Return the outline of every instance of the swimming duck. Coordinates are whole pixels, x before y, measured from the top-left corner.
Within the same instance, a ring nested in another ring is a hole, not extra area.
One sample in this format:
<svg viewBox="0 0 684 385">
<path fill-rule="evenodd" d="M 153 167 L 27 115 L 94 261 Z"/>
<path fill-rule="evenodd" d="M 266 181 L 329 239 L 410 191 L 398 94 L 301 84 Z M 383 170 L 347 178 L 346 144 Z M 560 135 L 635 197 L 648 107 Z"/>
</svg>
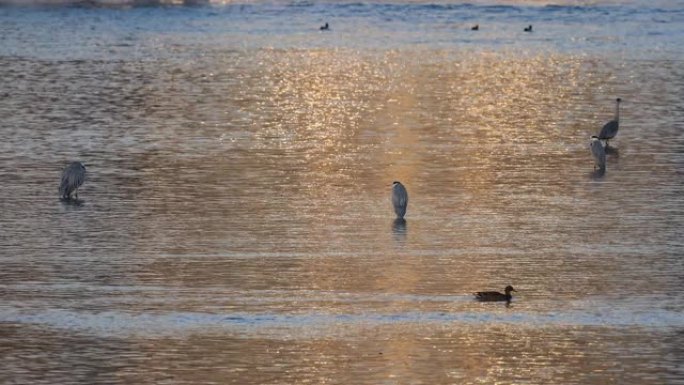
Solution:
<svg viewBox="0 0 684 385">
<path fill-rule="evenodd" d="M 529 27 L 524 28 L 524 31 L 527 32 L 532 32 L 532 25 L 527 26 Z"/>
<path fill-rule="evenodd" d="M 477 292 L 474 294 L 477 300 L 482 302 L 499 301 L 503 301 L 510 302 L 512 298 L 511 292 L 516 290 L 510 285 L 505 288 L 505 294 L 500 293 L 495 291 Z"/>
<path fill-rule="evenodd" d="M 329 30 L 329 24 L 327 22 L 322 26 L 321 25 L 320 30 Z"/>
<path fill-rule="evenodd" d="M 476 26 L 471 27 L 471 30 L 475 31 L 479 30 L 479 24 L 474 25 Z"/>
</svg>

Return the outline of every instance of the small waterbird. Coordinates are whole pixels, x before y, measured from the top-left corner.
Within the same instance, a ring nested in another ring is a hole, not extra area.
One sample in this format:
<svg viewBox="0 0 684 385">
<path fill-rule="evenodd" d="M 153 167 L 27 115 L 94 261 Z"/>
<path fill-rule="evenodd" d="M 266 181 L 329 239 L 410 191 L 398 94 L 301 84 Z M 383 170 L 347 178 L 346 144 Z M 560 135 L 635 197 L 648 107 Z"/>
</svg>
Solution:
<svg viewBox="0 0 684 385">
<path fill-rule="evenodd" d="M 322 26 L 321 25 L 320 30 L 329 30 L 329 24 L 327 22 Z"/>
<path fill-rule="evenodd" d="M 59 188 L 59 193 L 62 199 L 70 200 L 73 192 L 75 199 L 78 199 L 78 189 L 83 183 L 85 179 L 86 169 L 82 163 L 76 161 L 69 164 L 63 171 Z"/>
<path fill-rule="evenodd" d="M 616 108 L 615 115 L 614 119 L 606 123 L 602 128 L 598 136 L 598 139 L 606 141 L 606 148 L 608 145 L 608 141 L 616 136 L 618 132 L 619 126 L 619 110 L 621 98 L 616 98 Z"/>
<path fill-rule="evenodd" d="M 595 164 L 594 169 L 598 168 L 605 171 L 606 165 L 606 153 L 605 149 L 598 136 L 591 136 L 590 148 L 593 156 L 595 160 Z"/>
<path fill-rule="evenodd" d="M 532 25 L 528 25 L 530 26 L 524 28 L 524 31 L 527 32 L 532 32 Z"/>
<path fill-rule="evenodd" d="M 486 302 L 503 301 L 510 302 L 512 298 L 511 292 L 516 291 L 513 287 L 509 285 L 504 290 L 505 294 L 495 291 L 476 292 L 474 294 L 477 300 L 482 302 Z"/>
<path fill-rule="evenodd" d="M 394 181 L 392 187 L 392 202 L 397 218 L 403 218 L 406 213 L 408 201 L 408 195 L 407 191 L 403 185 L 399 181 Z"/>
<path fill-rule="evenodd" d="M 476 31 L 480 30 L 479 29 L 479 24 L 474 25 L 476 26 L 471 27 L 471 30 Z"/>
</svg>

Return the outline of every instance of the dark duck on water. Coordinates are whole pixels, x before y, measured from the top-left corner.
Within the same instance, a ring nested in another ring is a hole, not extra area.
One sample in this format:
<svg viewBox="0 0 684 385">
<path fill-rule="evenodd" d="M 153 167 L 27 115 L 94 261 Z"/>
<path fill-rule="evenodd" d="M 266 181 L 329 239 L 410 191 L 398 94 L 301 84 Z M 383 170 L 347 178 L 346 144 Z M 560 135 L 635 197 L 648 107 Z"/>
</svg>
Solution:
<svg viewBox="0 0 684 385">
<path fill-rule="evenodd" d="M 474 295 L 478 301 L 484 302 L 503 301 L 510 302 L 512 298 L 511 292 L 516 290 L 510 285 L 505 288 L 505 294 L 495 291 L 476 292 Z"/>
</svg>

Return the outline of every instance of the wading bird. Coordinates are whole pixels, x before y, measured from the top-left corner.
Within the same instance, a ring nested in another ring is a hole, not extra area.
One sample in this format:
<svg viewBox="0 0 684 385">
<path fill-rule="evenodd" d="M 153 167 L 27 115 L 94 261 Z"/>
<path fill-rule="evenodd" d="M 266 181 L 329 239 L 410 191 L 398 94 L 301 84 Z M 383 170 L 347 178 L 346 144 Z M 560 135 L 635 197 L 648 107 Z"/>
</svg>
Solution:
<svg viewBox="0 0 684 385">
<path fill-rule="evenodd" d="M 59 193 L 62 199 L 70 200 L 73 192 L 76 200 L 78 198 L 78 188 L 84 183 L 86 170 L 82 163 L 78 162 L 71 162 L 64 170 L 62 174 L 61 181 L 59 189 Z"/>
<path fill-rule="evenodd" d="M 606 148 L 608 145 L 608 141 L 616 136 L 618 132 L 619 126 L 619 109 L 621 98 L 616 98 L 616 110 L 614 119 L 605 124 L 602 128 L 598 136 L 598 139 L 606 141 Z"/>
<path fill-rule="evenodd" d="M 606 164 L 606 152 L 604 147 L 600 140 L 598 136 L 591 136 L 590 148 L 593 156 L 595 160 L 595 164 L 594 169 L 599 168 L 602 170 L 605 170 Z"/>
<path fill-rule="evenodd" d="M 398 218 L 403 218 L 406 213 L 408 201 L 408 196 L 407 191 L 403 185 L 399 181 L 394 181 L 392 188 L 392 203 L 396 214 Z"/>
<path fill-rule="evenodd" d="M 474 293 L 475 296 L 478 301 L 486 302 L 499 301 L 503 301 L 510 302 L 512 298 L 511 292 L 516 290 L 510 285 L 505 288 L 505 294 L 495 291 L 478 292 Z"/>
</svg>

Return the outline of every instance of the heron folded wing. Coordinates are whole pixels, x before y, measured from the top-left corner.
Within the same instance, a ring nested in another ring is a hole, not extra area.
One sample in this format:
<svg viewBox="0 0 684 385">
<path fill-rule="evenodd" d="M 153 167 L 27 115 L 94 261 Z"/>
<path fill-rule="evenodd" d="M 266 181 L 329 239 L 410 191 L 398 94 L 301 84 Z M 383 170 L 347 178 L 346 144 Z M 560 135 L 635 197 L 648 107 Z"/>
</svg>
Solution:
<svg viewBox="0 0 684 385">
<path fill-rule="evenodd" d="M 618 130 L 619 124 L 616 120 L 612 120 L 605 124 L 602 128 L 598 136 L 600 140 L 601 139 L 611 139 L 616 135 Z"/>
</svg>

